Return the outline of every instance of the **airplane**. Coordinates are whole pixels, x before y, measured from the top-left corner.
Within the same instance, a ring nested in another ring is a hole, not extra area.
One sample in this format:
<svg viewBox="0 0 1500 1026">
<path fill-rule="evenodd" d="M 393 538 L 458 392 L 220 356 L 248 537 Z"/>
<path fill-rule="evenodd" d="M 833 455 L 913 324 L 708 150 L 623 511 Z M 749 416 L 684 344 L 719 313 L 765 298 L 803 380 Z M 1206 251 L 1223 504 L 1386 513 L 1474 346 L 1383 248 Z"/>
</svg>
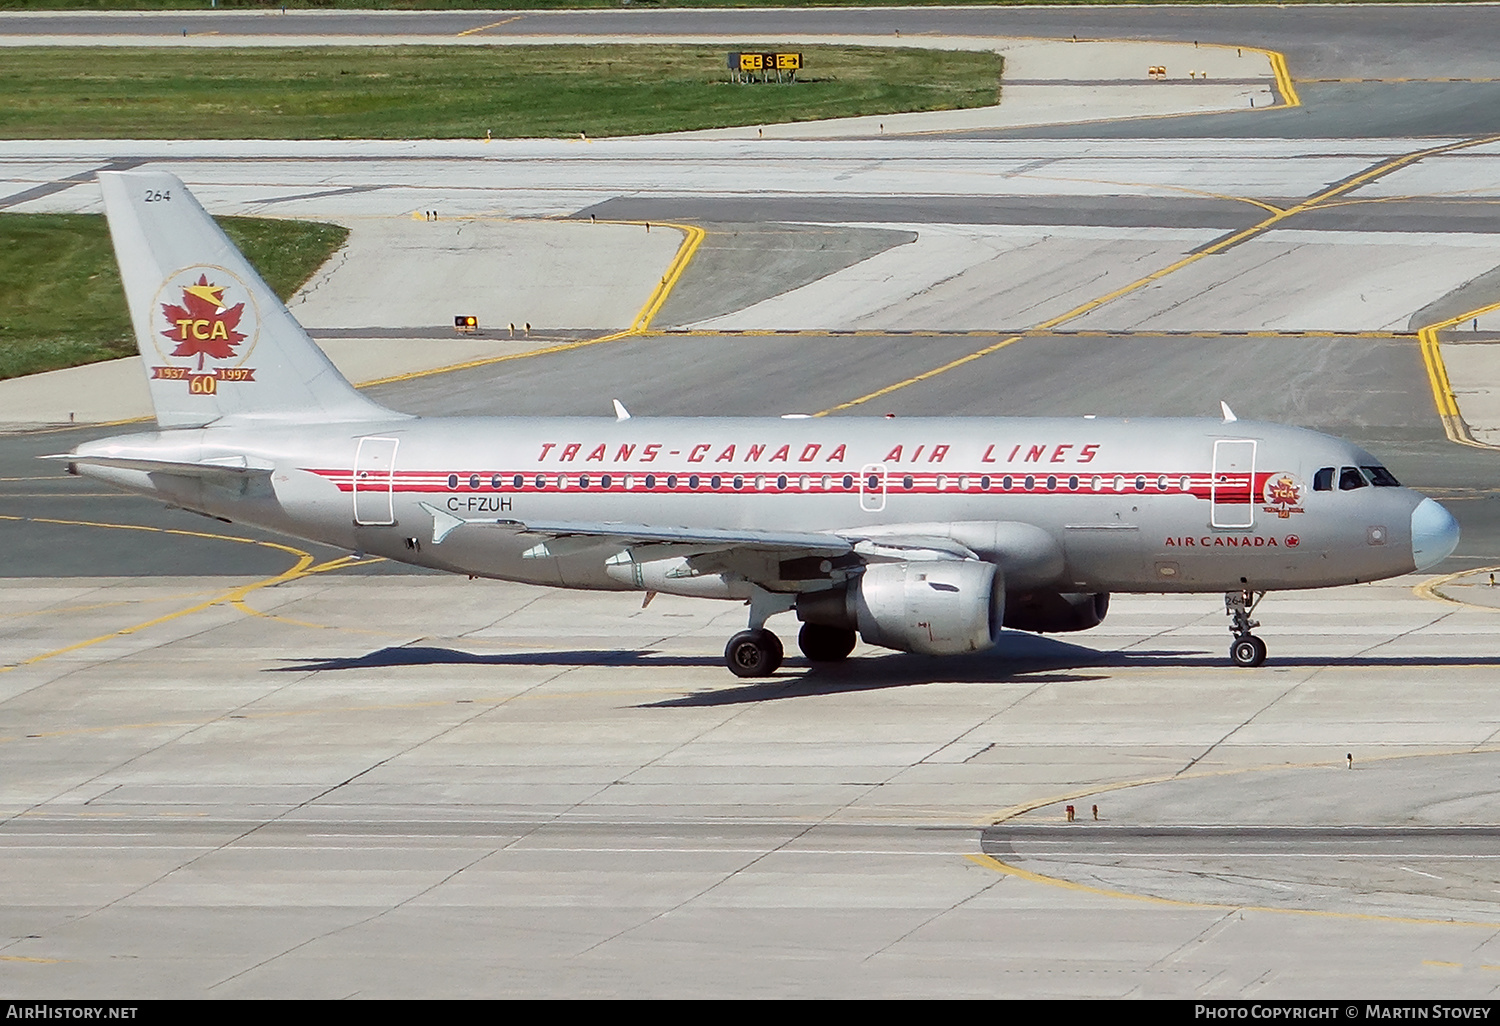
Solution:
<svg viewBox="0 0 1500 1026">
<path fill-rule="evenodd" d="M 1307 429 L 1237 420 L 1225 404 L 1220 418 L 984 418 L 634 417 L 615 399 L 613 417 L 418 417 L 385 409 L 353 389 L 178 179 L 166 172 L 98 173 L 135 335 L 148 377 L 157 429 L 88 442 L 63 455 L 70 471 L 192 511 L 399 562 L 479 577 L 556 587 L 661 593 L 747 602 L 748 624 L 726 644 L 725 665 L 740 678 L 772 675 L 785 654 L 768 618 L 790 610 L 801 622 L 798 647 L 813 664 L 843 661 L 857 642 L 912 653 L 948 655 L 989 649 L 1005 629 L 1038 632 L 1086 631 L 1105 620 L 1111 593 L 1223 593 L 1230 622 L 1232 664 L 1254 668 L 1267 658 L 1251 614 L 1266 592 L 1364 583 L 1430 568 L 1455 550 L 1460 527 L 1439 503 L 1401 485 L 1376 457 L 1345 441 Z"/>
</svg>

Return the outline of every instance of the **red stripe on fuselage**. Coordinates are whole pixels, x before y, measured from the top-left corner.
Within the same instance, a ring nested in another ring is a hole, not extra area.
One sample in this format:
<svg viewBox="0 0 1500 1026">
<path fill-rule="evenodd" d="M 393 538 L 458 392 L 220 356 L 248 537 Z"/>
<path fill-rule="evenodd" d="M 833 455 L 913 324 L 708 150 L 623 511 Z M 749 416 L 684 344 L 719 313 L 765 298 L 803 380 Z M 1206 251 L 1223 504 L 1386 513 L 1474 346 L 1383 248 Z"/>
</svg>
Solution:
<svg viewBox="0 0 1500 1026">
<path fill-rule="evenodd" d="M 835 474 L 702 473 L 695 471 L 663 471 L 598 474 L 565 473 L 531 470 L 523 471 L 454 472 L 409 470 L 361 481 L 360 491 L 436 494 L 563 494 L 585 492 L 591 494 L 799 494 L 858 493 L 862 475 L 850 472 Z M 1224 475 L 1215 486 L 1209 474 L 1120 473 L 1089 475 L 1028 475 L 946 471 L 942 473 L 888 474 L 884 486 L 867 489 L 866 494 L 883 492 L 887 495 L 1022 495 L 1055 494 L 1098 495 L 1125 494 L 1186 495 L 1227 505 L 1247 505 L 1274 473 L 1255 473 L 1253 484 L 1248 475 Z M 352 472 L 342 469 L 302 468 L 335 484 L 343 493 L 355 490 Z"/>
</svg>

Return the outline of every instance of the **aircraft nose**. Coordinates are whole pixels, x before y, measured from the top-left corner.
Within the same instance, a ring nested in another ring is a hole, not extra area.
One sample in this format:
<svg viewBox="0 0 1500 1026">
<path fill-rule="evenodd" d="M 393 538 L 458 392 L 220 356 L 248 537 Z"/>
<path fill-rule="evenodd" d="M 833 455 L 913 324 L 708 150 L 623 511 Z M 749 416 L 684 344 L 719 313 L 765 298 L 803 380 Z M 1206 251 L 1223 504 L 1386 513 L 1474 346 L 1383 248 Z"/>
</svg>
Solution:
<svg viewBox="0 0 1500 1026">
<path fill-rule="evenodd" d="M 1447 510 L 1431 498 L 1425 498 L 1411 513 L 1412 556 L 1417 570 L 1423 570 L 1440 562 L 1453 552 L 1459 542 L 1460 530 L 1458 523 Z"/>
</svg>

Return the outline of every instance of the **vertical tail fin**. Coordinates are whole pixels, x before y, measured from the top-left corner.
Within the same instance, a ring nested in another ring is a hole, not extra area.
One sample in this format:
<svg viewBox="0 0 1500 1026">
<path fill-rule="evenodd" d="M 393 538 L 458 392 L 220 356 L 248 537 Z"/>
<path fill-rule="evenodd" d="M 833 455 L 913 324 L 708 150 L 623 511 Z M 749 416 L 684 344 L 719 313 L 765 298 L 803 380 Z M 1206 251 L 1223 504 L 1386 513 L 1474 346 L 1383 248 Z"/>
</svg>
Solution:
<svg viewBox="0 0 1500 1026">
<path fill-rule="evenodd" d="M 177 177 L 164 172 L 99 172 L 108 222 L 139 350 L 142 355 L 157 419 L 163 427 L 202 426 L 226 416 L 315 421 L 390 419 L 394 414 L 363 397 L 346 381 Z"/>
</svg>

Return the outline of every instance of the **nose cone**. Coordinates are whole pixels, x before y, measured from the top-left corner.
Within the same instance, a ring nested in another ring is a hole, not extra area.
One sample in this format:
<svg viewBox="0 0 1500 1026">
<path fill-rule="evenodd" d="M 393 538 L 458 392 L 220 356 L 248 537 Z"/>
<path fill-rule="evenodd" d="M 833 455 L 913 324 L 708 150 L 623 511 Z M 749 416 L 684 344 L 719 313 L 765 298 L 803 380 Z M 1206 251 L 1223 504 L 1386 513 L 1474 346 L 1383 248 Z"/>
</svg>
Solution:
<svg viewBox="0 0 1500 1026">
<path fill-rule="evenodd" d="M 1460 530 L 1458 523 L 1445 508 L 1431 498 L 1426 498 L 1412 511 L 1411 520 L 1412 554 L 1416 570 L 1424 570 L 1440 562 L 1453 552 L 1459 542 Z"/>
</svg>

